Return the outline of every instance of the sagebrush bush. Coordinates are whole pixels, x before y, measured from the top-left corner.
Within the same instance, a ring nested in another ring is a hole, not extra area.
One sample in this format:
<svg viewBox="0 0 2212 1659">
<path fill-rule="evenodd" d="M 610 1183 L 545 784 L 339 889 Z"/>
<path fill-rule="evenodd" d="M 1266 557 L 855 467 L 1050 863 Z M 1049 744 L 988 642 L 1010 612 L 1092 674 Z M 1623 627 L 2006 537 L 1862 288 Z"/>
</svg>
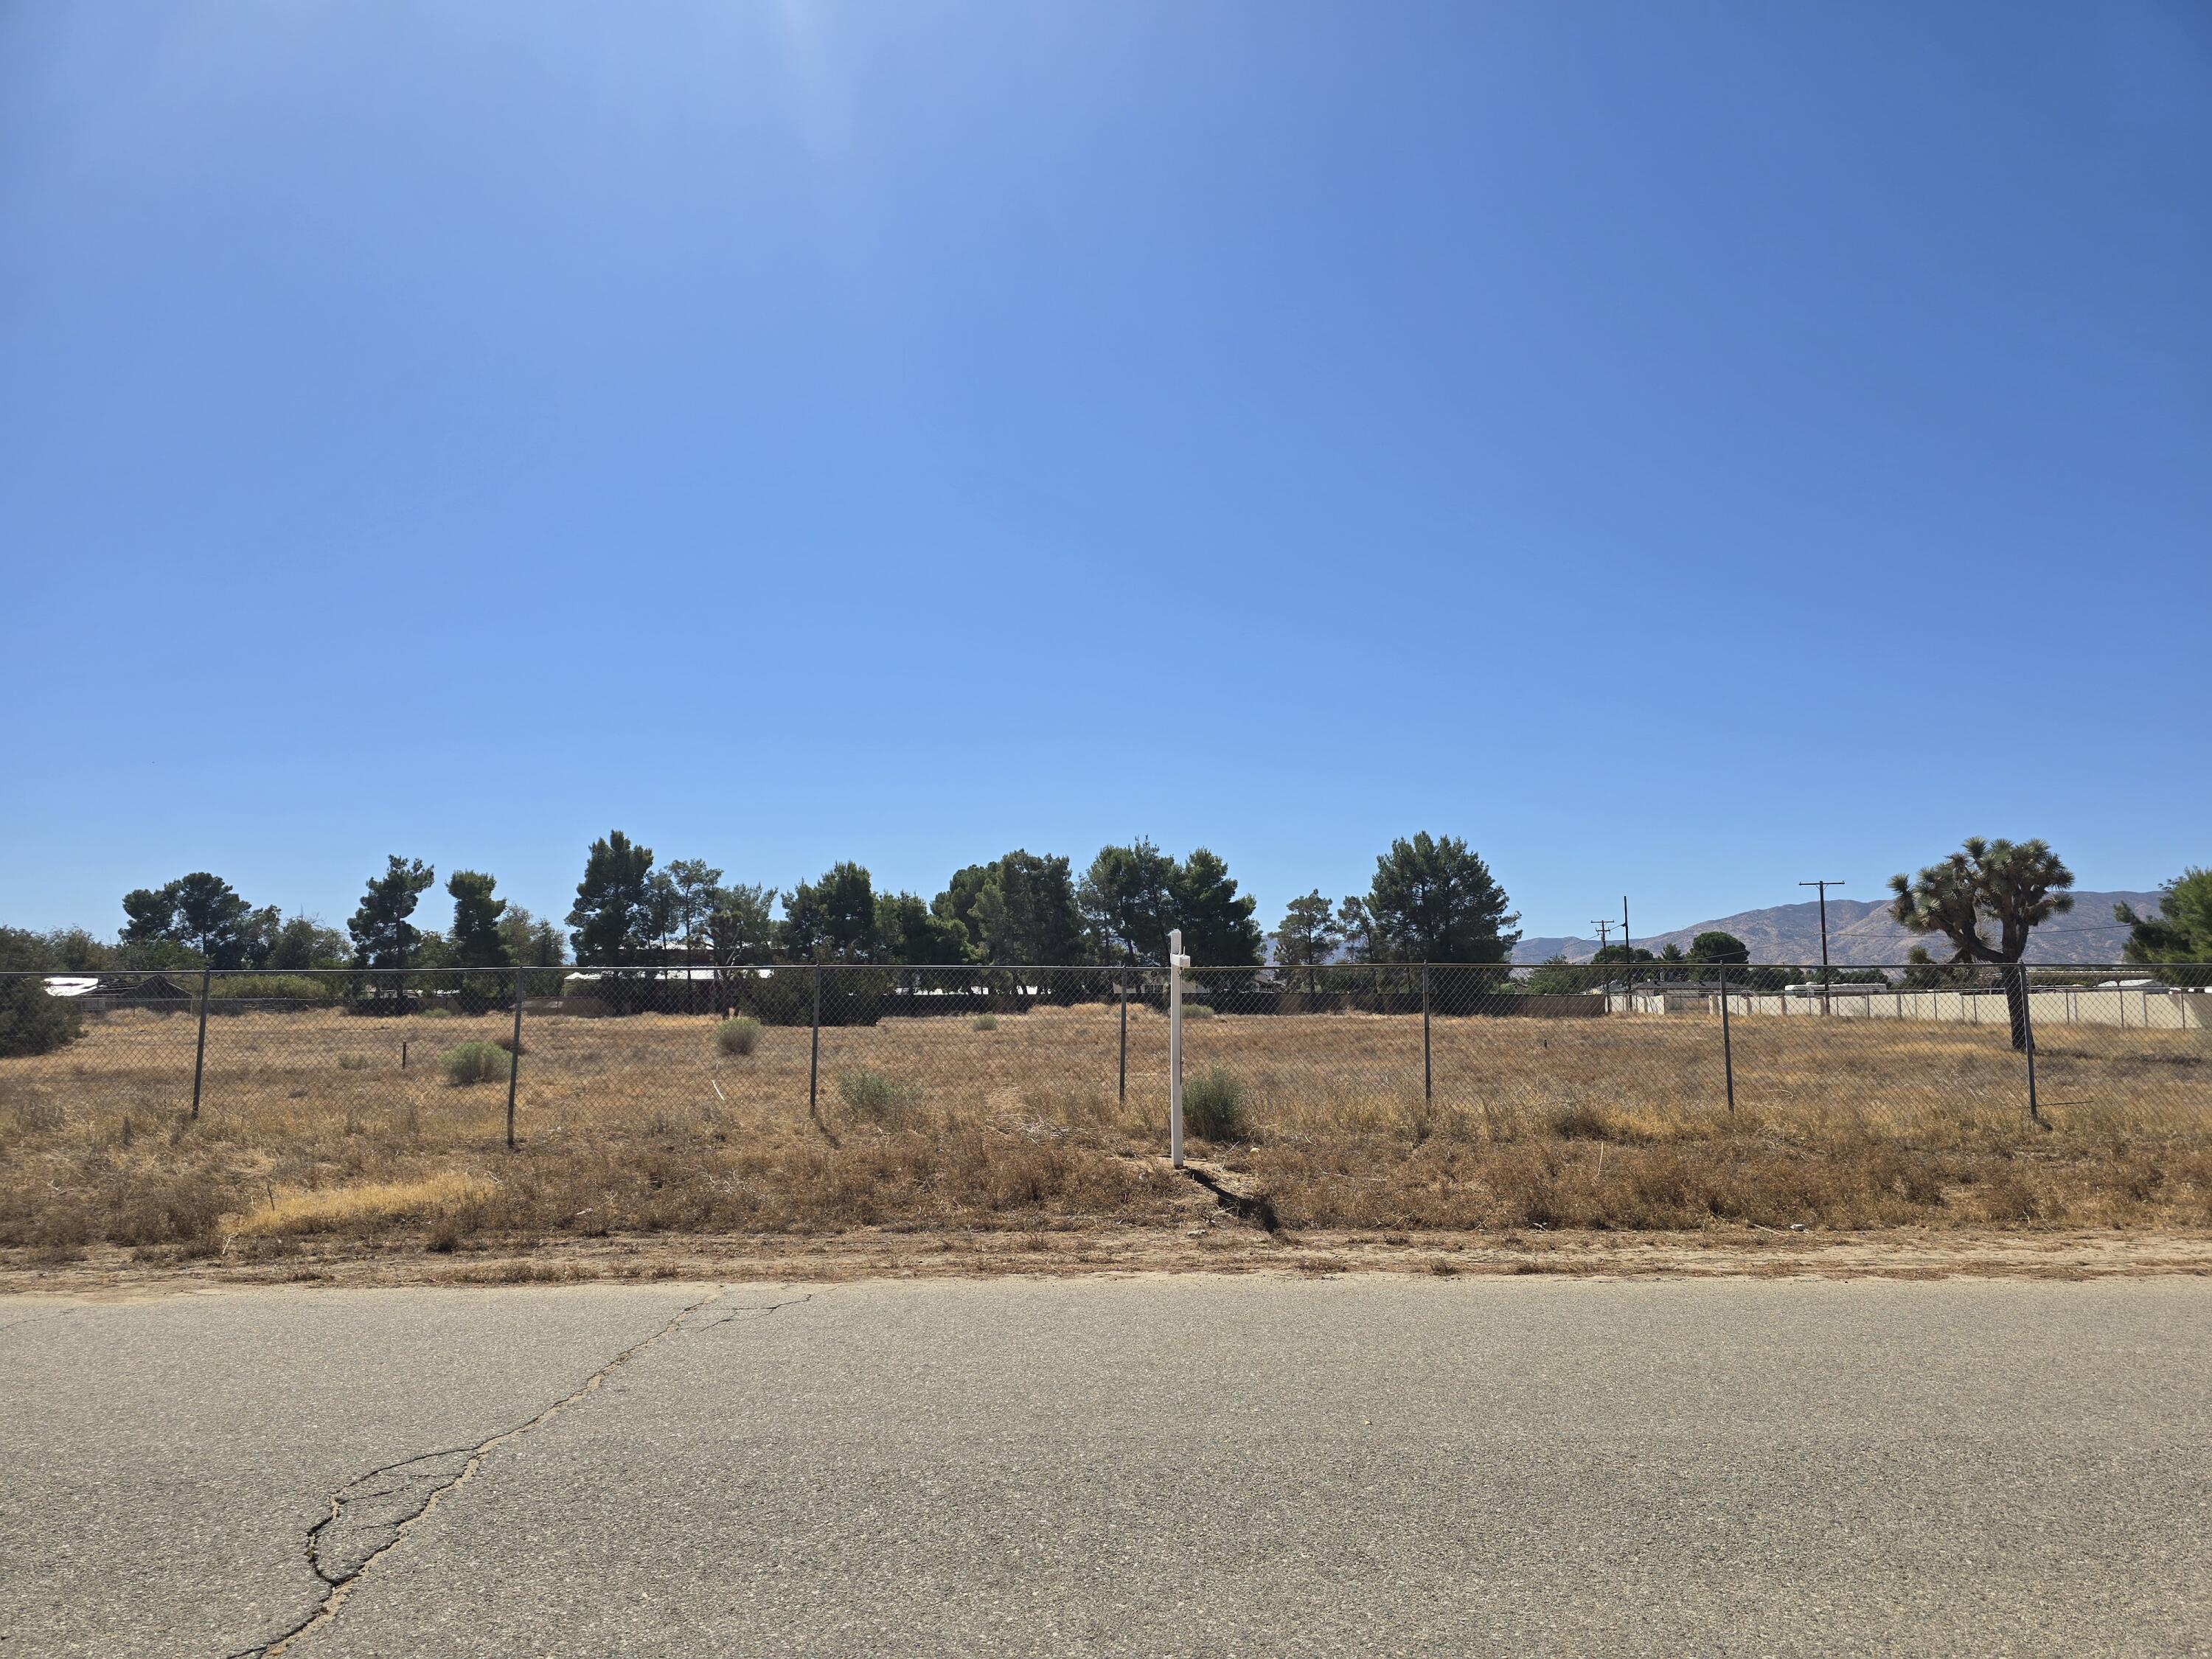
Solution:
<svg viewBox="0 0 2212 1659">
<path fill-rule="evenodd" d="M 734 1055 L 749 1055 L 754 1053 L 762 1037 L 763 1028 L 758 1020 L 750 1016 L 738 1016 L 722 1020 L 715 1029 L 715 1040 L 718 1047 L 723 1053 Z"/>
<path fill-rule="evenodd" d="M 1185 1019 L 1204 1019 L 1214 1018 L 1215 1010 L 1208 1004 L 1185 1001 L 1182 1012 Z"/>
<path fill-rule="evenodd" d="M 1185 1080 L 1183 1096 L 1185 1127 L 1189 1133 L 1209 1141 L 1224 1142 L 1243 1139 L 1249 1129 L 1245 1109 L 1247 1090 L 1243 1083 L 1222 1067 L 1215 1066 L 1206 1073 Z"/>
<path fill-rule="evenodd" d="M 0 981 L 0 1056 L 21 1056 L 45 1054 L 64 1046 L 80 1035 L 82 1028 L 81 1011 L 66 1000 L 51 995 L 40 978 L 26 977 Z"/>
<path fill-rule="evenodd" d="M 994 1013 L 984 1012 L 975 1017 L 972 1024 L 973 1029 L 981 1031 L 988 1031 L 995 1030 L 999 1023 Z"/>
<path fill-rule="evenodd" d="M 493 1042 L 473 1041 L 461 1044 L 444 1056 L 441 1065 L 448 1081 L 456 1085 L 465 1085 L 504 1079 L 509 1074 L 510 1057 L 507 1051 Z"/>
<path fill-rule="evenodd" d="M 371 1063 L 368 1057 L 356 1054 L 343 1054 L 339 1057 L 337 1062 L 339 1069 L 351 1072 L 368 1070 Z"/>
<path fill-rule="evenodd" d="M 848 1108 L 858 1116 L 878 1122 L 889 1122 L 900 1117 L 920 1099 L 921 1089 L 869 1067 L 854 1065 L 842 1069 L 837 1075 L 837 1090 Z"/>
</svg>

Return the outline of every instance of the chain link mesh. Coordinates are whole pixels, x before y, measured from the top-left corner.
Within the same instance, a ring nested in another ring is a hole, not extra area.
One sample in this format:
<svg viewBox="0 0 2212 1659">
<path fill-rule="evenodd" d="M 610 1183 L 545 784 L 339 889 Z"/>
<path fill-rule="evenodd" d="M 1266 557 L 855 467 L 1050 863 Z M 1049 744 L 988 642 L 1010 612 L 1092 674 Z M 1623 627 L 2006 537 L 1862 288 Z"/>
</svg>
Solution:
<svg viewBox="0 0 2212 1659">
<path fill-rule="evenodd" d="M 74 1041 L 25 1054 L 21 1018 L 0 1030 L 1 1238 L 204 1239 L 275 1226 L 337 1227 L 363 1191 L 398 1215 L 435 1203 L 519 1228 L 778 1229 L 1025 1212 L 1063 1218 L 1175 1214 L 1156 1157 L 1167 1142 L 1169 974 L 1162 968 L 669 963 L 646 967 L 210 975 L 60 976 L 40 1006 L 79 1028 Z M 1342 963 L 1311 968 L 1195 968 L 1185 976 L 1185 1122 L 1196 1149 L 1262 1180 L 1293 1219 L 1335 1224 L 1694 1224 L 1703 1214 L 1766 1220 L 1932 1214 L 1971 1185 L 1980 1212 L 2121 1214 L 2212 1188 L 2212 969 L 1919 965 L 1881 970 L 1668 963 L 1599 966 Z M 2034 1188 L 2034 1118 L 2069 1129 L 2075 1199 Z M 500 1162 L 511 1108 L 526 1158 Z M 9 1008 L 26 978 L 0 975 Z"/>
<path fill-rule="evenodd" d="M 1011 1111 L 1080 1098 L 1158 1110 L 1166 1090 L 1166 969 L 1150 966 L 1002 967 L 697 963 L 647 967 L 216 974 L 209 982 L 202 1053 L 199 975 L 105 975 L 82 994 L 61 995 L 82 1035 L 49 1054 L 0 1057 L 0 1102 L 28 1120 L 72 1109 L 188 1111 L 197 1060 L 203 1109 L 282 1100 L 300 1112 L 484 1111 L 487 1086 L 503 1109 L 519 995 L 524 1040 L 518 1092 L 525 1106 L 746 1101 L 814 1103 L 945 1097 Z M 1185 975 L 1186 1077 L 1220 1074 L 1259 1117 L 1404 1110 L 1412 1101 L 1462 1109 L 1708 1109 L 1737 1108 L 1916 1114 L 2025 1109 L 2031 1032 L 2039 1104 L 2197 1114 L 2212 1106 L 2212 991 L 2172 981 L 2211 976 L 2205 970 L 1941 965 L 1869 970 L 1772 966 L 1595 967 L 1363 963 L 1289 969 L 1194 968 Z"/>
</svg>

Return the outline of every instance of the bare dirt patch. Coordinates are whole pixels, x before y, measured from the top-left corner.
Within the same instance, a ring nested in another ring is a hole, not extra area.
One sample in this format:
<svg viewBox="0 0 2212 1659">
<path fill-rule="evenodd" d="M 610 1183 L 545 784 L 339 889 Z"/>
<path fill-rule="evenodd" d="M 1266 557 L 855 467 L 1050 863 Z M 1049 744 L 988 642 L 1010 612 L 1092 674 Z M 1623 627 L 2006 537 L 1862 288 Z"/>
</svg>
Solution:
<svg viewBox="0 0 2212 1659">
<path fill-rule="evenodd" d="M 0 1252 L 0 1291 L 112 1298 L 286 1284 L 331 1286 L 552 1285 L 645 1280 L 841 1282 L 864 1279 L 1273 1273 L 1315 1276 L 1373 1273 L 1487 1276 L 1546 1274 L 1601 1278 L 1942 1279 L 1960 1277 L 2076 1279 L 2212 1274 L 2212 1237 L 2069 1231 L 2034 1235 L 1902 1229 L 1875 1234 L 1764 1236 L 1736 1229 L 1692 1234 L 1391 1234 L 1318 1232 L 1285 1237 L 1194 1216 L 1190 1227 L 1087 1234 L 997 1232 L 929 1236 L 873 1231 L 814 1237 L 691 1236 L 538 1241 L 483 1239 L 449 1256 L 405 1245 L 316 1239 L 278 1256 L 157 1257 L 100 1246 L 58 1262 L 21 1251 Z"/>
</svg>

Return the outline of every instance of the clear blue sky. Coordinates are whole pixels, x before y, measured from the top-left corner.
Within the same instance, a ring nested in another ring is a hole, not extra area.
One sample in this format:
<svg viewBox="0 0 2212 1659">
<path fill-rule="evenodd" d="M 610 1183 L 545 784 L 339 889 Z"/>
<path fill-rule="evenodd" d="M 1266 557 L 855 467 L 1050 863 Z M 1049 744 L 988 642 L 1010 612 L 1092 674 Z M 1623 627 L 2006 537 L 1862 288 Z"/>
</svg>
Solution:
<svg viewBox="0 0 2212 1659">
<path fill-rule="evenodd" d="M 486 870 L 540 913 L 566 910 L 589 838 L 609 829 L 781 885 L 848 856 L 917 891 L 1015 845 L 1087 858 L 1108 838 L 1213 846 L 1273 918 L 1296 892 L 1360 889 L 1390 837 L 1423 828 L 1469 837 L 1540 933 L 1570 933 L 1631 892 L 1640 932 L 1798 897 L 1801 877 L 1846 877 L 1856 898 L 1975 833 L 2050 837 L 2088 887 L 2148 886 L 2212 853 L 2212 13 L 2197 4 L 898 3 L 83 5 L 21 0 L 0 9 L 0 646 L 8 682 L 0 921 L 116 927 L 123 889 L 211 867 L 252 899 L 343 919 L 387 852 Z"/>
</svg>

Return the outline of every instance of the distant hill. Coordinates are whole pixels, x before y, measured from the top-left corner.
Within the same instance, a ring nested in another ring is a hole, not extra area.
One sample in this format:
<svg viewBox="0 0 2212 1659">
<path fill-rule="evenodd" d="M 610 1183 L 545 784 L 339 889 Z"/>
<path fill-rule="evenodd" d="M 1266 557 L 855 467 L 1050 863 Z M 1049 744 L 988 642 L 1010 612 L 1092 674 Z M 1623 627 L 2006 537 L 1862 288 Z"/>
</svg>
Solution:
<svg viewBox="0 0 2212 1659">
<path fill-rule="evenodd" d="M 1820 960 L 1820 912 L 1817 901 L 1744 912 L 1635 939 L 1636 945 L 1657 951 L 1671 942 L 1686 949 L 1697 934 L 1711 929 L 1729 933 L 1746 942 L 1754 963 L 1814 963 Z M 2154 891 L 2075 891 L 2073 911 L 2054 918 L 2030 938 L 2027 960 L 2051 963 L 2106 963 L 2118 961 L 2127 930 L 2112 921 L 2112 906 L 2125 902 L 2144 914 L 2156 914 L 2160 896 Z M 1832 899 L 1827 905 L 1831 960 L 1844 966 L 1900 963 L 1914 945 L 1923 945 L 1940 960 L 1949 952 L 1942 939 L 1911 936 L 1887 916 L 1887 902 Z M 1515 963 L 1536 963 L 1558 954 L 1575 962 L 1589 960 L 1600 946 L 1594 938 L 1523 939 L 1513 952 Z"/>
</svg>

